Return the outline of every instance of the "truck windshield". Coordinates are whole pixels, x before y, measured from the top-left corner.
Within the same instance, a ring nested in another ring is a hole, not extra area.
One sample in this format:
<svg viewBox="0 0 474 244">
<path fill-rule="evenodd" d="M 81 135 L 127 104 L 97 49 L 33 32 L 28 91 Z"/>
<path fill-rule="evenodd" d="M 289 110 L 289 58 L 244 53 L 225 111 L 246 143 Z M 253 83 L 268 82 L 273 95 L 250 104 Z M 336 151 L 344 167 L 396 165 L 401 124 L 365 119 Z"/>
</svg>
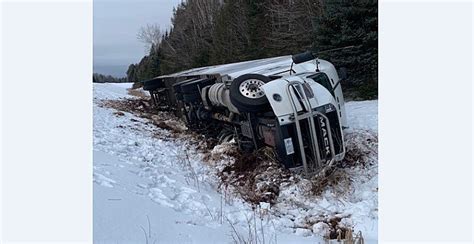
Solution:
<svg viewBox="0 0 474 244">
<path fill-rule="evenodd" d="M 328 76 L 324 73 L 318 73 L 308 77 L 309 78 L 313 79 L 314 81 L 318 83 L 324 87 L 331 93 L 333 97 L 335 96 L 334 93 L 331 83 L 331 82 Z"/>
</svg>

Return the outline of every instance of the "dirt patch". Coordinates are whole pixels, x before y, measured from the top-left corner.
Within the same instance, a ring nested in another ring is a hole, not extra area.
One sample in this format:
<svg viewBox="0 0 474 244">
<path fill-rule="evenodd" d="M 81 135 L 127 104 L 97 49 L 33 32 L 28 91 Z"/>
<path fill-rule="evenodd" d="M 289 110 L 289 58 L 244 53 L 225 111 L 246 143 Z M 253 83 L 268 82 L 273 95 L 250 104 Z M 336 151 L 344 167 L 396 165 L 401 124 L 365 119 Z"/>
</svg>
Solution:
<svg viewBox="0 0 474 244">
<path fill-rule="evenodd" d="M 343 240 L 350 236 L 352 237 L 352 229 L 347 227 L 340 221 L 344 218 L 348 218 L 351 216 L 344 216 L 336 214 L 336 216 L 325 216 L 307 217 L 305 220 L 306 225 L 301 227 L 302 228 L 310 229 L 315 232 L 322 234 L 325 239 L 333 240 L 336 239 Z"/>
<path fill-rule="evenodd" d="M 282 167 L 282 165 L 275 160 L 272 149 L 264 148 L 252 153 L 241 153 L 238 151 L 232 151 L 234 160 L 223 167 L 221 169 L 218 173 L 221 181 L 221 187 L 227 187 L 231 186 L 243 199 L 252 204 L 258 204 L 262 202 L 266 202 L 272 204 L 276 203 L 280 191 L 280 187 L 283 182 L 288 182 L 291 175 L 290 171 Z"/>
<path fill-rule="evenodd" d="M 132 89 L 137 89 L 143 87 L 143 83 L 141 82 L 134 82 L 132 86 Z"/>
<path fill-rule="evenodd" d="M 337 195 L 341 195 L 345 193 L 350 187 L 352 182 L 347 173 L 347 172 L 339 168 L 335 168 L 332 172 L 325 177 L 315 177 L 311 179 L 311 185 L 312 187 L 311 191 L 315 196 L 319 196 L 330 187 Z"/>
<path fill-rule="evenodd" d="M 126 98 L 128 99 L 112 100 L 101 100 L 98 105 L 101 107 L 105 107 L 112 108 L 117 110 L 126 112 L 142 114 L 143 113 L 149 113 L 150 115 L 156 113 L 157 111 L 152 107 L 151 100 L 147 99 Z"/>
<path fill-rule="evenodd" d="M 333 217 L 326 220 L 328 221 L 324 222 L 329 225 L 329 236 L 326 238 L 331 239 L 337 239 L 341 240 L 342 239 L 346 239 L 346 235 L 349 229 L 341 224 L 342 217 Z"/>
<path fill-rule="evenodd" d="M 98 103 L 101 107 L 111 108 L 118 111 L 113 114 L 122 114 L 125 112 L 134 114 L 134 115 L 148 120 L 146 124 L 155 126 L 156 127 L 168 131 L 166 137 L 158 130 L 155 136 L 158 138 L 163 139 L 169 138 L 188 140 L 193 143 L 197 150 L 202 153 L 206 153 L 217 145 L 218 141 L 215 137 L 214 133 L 219 130 L 189 130 L 185 123 L 179 118 L 172 113 L 167 111 L 160 111 L 154 108 L 149 97 L 144 98 L 132 98 L 117 100 L 103 100 Z M 132 119 L 135 123 L 140 121 Z"/>
<path fill-rule="evenodd" d="M 139 117 L 147 119 L 151 122 L 148 122 L 158 127 L 164 129 L 169 130 L 176 133 L 181 133 L 187 130 L 186 125 L 178 118 L 171 113 L 158 111 L 152 107 L 152 102 L 148 99 L 123 99 L 121 100 L 104 100 L 99 103 L 99 106 L 111 108 L 119 111 L 114 113 L 114 114 L 126 112 L 131 113 Z"/>
<path fill-rule="evenodd" d="M 346 145 L 346 152 L 345 157 L 342 163 L 344 167 L 361 165 L 366 166 L 371 166 L 375 164 L 378 159 L 378 137 L 375 133 L 367 131 L 357 131 L 352 133 L 348 133 L 345 135 Z"/>
<path fill-rule="evenodd" d="M 116 115 L 118 117 L 126 115 L 122 112 L 118 111 L 113 113 L 115 114 L 113 115 Z"/>
<path fill-rule="evenodd" d="M 129 95 L 130 95 L 140 98 L 144 99 L 148 99 L 149 97 L 149 95 L 143 90 L 139 88 L 132 88 L 134 87 L 127 89 Z"/>
</svg>

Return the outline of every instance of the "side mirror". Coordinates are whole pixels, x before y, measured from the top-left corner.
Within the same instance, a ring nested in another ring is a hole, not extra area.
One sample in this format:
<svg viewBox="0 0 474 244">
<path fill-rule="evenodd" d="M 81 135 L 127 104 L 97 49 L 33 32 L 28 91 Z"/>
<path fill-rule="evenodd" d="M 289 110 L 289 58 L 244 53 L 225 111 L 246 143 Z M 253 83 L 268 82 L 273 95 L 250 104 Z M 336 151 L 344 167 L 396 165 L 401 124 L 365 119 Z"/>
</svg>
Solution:
<svg viewBox="0 0 474 244">
<path fill-rule="evenodd" d="M 342 67 L 338 69 L 337 72 L 340 79 L 341 80 L 346 80 L 347 78 L 347 69 L 344 67 Z"/>
<path fill-rule="evenodd" d="M 296 64 L 297 64 L 309 61 L 315 59 L 315 57 L 312 52 L 308 51 L 306 51 L 306 52 L 298 54 L 293 55 L 292 58 L 293 62 Z"/>
</svg>

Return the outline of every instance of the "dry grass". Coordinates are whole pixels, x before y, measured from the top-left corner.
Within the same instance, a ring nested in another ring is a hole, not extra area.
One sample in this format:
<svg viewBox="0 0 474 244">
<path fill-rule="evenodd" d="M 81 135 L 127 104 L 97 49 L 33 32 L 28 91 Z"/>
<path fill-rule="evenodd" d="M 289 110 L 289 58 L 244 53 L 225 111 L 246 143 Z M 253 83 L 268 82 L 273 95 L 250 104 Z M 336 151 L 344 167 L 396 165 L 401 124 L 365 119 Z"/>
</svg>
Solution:
<svg viewBox="0 0 474 244">
<path fill-rule="evenodd" d="M 144 99 L 148 99 L 149 97 L 149 95 L 144 91 L 140 89 L 130 88 L 128 89 L 127 90 L 129 95 L 130 95 L 140 98 Z"/>
<path fill-rule="evenodd" d="M 241 153 L 237 152 L 233 155 L 235 159 L 233 163 L 226 165 L 218 174 L 221 180 L 221 185 L 228 186 L 232 186 L 237 193 L 246 201 L 255 204 L 262 202 L 267 202 L 272 204 L 276 203 L 280 190 L 280 186 L 283 182 L 287 182 L 291 174 L 288 170 L 284 169 L 275 159 L 271 150 L 267 148 L 264 148 L 253 153 Z"/>
</svg>

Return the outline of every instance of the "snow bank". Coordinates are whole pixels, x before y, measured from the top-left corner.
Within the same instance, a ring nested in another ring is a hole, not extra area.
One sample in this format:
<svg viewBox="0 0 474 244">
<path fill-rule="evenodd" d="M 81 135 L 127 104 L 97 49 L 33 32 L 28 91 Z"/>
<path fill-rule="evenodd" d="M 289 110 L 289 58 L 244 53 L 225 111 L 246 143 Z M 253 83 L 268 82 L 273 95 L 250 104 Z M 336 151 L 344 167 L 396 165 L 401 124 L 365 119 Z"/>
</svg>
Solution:
<svg viewBox="0 0 474 244">
<path fill-rule="evenodd" d="M 127 98 L 131 98 L 133 97 L 128 94 L 128 89 L 132 87 L 133 83 L 94 83 L 93 86 L 93 95 L 94 99 L 114 99 Z"/>
<path fill-rule="evenodd" d="M 378 129 L 378 100 L 373 100 L 369 101 L 354 101 L 345 103 L 346 108 L 346 112 L 348 120 L 349 126 L 352 129 L 360 129 L 369 130 L 377 133 Z"/>
<path fill-rule="evenodd" d="M 319 216 L 330 216 L 339 218 L 342 223 L 362 231 L 366 240 L 375 242 L 377 238 L 377 160 L 376 155 L 370 160 L 376 163 L 368 169 L 361 166 L 348 169 L 346 173 L 352 181 L 349 187 L 350 194 L 341 193 L 346 191 L 339 189 L 327 189 L 321 196 L 314 198 L 307 194 L 310 182 L 297 177 L 287 184 L 282 186 L 276 204 L 260 203 L 256 209 L 231 192 L 231 189 L 221 189 L 219 179 L 216 175 L 217 169 L 204 160 L 205 155 L 200 152 L 189 138 L 177 138 L 172 136 L 171 132 L 157 127 L 148 120 L 126 112 L 117 115 L 116 110 L 101 106 L 101 100 L 131 98 L 125 84 L 94 84 L 94 242 L 115 242 L 170 243 L 174 242 L 211 243 L 232 242 L 234 238 L 248 240 L 263 239 L 268 243 L 306 243 L 324 242 L 322 237 L 329 227 L 322 222 Z M 377 126 L 377 101 L 348 103 L 349 122 L 354 124 L 354 129 L 369 129 L 376 134 Z M 213 150 L 211 154 L 225 153 L 229 147 L 220 145 Z M 228 156 L 218 160 L 232 160 Z"/>
</svg>

